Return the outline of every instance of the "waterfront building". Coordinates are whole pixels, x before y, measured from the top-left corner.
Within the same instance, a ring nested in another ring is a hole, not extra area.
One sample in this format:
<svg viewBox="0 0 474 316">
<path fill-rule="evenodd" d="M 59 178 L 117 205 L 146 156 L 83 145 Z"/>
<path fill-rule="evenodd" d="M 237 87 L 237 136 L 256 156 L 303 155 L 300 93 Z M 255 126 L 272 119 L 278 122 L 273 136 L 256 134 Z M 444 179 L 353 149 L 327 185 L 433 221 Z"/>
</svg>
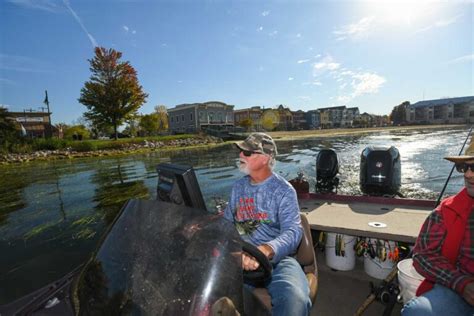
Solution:
<svg viewBox="0 0 474 316">
<path fill-rule="evenodd" d="M 229 105 L 223 102 L 217 101 L 211 101 L 203 103 L 181 104 L 174 107 L 175 108 L 168 109 L 168 119 L 169 129 L 171 133 L 194 133 L 207 130 L 232 130 L 234 127 L 234 115 L 233 111 L 234 105 Z"/>
<path fill-rule="evenodd" d="M 318 112 L 320 112 L 320 125 L 322 129 L 332 128 L 332 123 L 330 120 L 330 111 L 324 110 Z"/>
<path fill-rule="evenodd" d="M 256 131 L 260 131 L 262 126 L 261 122 L 263 111 L 260 106 L 255 106 L 253 107 L 244 109 L 234 110 L 234 122 L 235 126 L 242 126 L 251 130 Z"/>
<path fill-rule="evenodd" d="M 307 111 L 305 115 L 306 116 L 306 120 L 309 129 L 319 129 L 321 126 L 321 121 L 320 116 L 321 118 L 320 111 L 318 110 L 309 110 L 311 111 Z"/>
<path fill-rule="evenodd" d="M 474 123 L 474 96 L 468 96 L 466 97 L 449 98 L 441 99 L 420 101 L 406 106 L 406 120 L 408 124 L 469 124 Z"/>
<path fill-rule="evenodd" d="M 359 108 L 357 107 L 350 107 L 352 108 L 347 108 L 344 110 L 343 111 L 343 117 L 341 123 L 341 127 L 353 127 L 354 125 L 354 121 L 357 121 L 360 115 Z"/>
<path fill-rule="evenodd" d="M 337 128 L 342 127 L 343 119 L 346 108 L 346 106 L 334 106 L 336 107 L 331 107 L 321 108 L 317 109 L 322 113 L 327 113 L 328 117 L 328 120 L 324 122 L 323 128 Z"/>
<path fill-rule="evenodd" d="M 358 127 L 372 127 L 374 124 L 374 119 L 372 115 L 366 112 L 365 112 L 361 114 L 360 115 L 359 120 L 360 122 L 360 126 Z"/>
<path fill-rule="evenodd" d="M 34 138 L 41 138 L 50 137 L 54 135 L 58 137 L 58 131 L 53 125 L 52 127 L 50 119 L 52 112 L 38 112 L 31 110 L 20 112 L 7 112 L 7 117 L 11 120 L 18 124 L 21 129 L 24 136 Z"/>
<path fill-rule="evenodd" d="M 308 126 L 306 118 L 306 114 L 304 111 L 300 110 L 296 111 L 291 111 L 293 124 L 292 129 L 297 130 L 304 130 L 308 129 Z"/>
<path fill-rule="evenodd" d="M 265 109 L 263 115 L 265 118 L 274 117 L 273 121 L 273 129 L 283 131 L 291 130 L 293 127 L 293 118 L 291 110 L 287 107 L 285 107 L 281 104 L 274 109 Z M 263 122 L 264 128 L 267 123 L 269 122 Z M 270 114 L 266 112 L 271 112 L 271 116 Z"/>
</svg>

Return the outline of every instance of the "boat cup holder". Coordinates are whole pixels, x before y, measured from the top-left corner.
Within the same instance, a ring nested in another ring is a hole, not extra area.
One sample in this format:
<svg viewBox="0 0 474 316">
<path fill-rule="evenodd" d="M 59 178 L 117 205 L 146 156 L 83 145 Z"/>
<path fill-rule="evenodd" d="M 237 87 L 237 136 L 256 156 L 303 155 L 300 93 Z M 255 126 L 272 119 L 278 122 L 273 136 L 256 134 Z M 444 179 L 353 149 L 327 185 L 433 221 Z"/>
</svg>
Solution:
<svg viewBox="0 0 474 316">
<path fill-rule="evenodd" d="M 387 224 L 380 222 L 369 222 L 368 225 L 375 228 L 386 228 L 387 226 Z"/>
</svg>

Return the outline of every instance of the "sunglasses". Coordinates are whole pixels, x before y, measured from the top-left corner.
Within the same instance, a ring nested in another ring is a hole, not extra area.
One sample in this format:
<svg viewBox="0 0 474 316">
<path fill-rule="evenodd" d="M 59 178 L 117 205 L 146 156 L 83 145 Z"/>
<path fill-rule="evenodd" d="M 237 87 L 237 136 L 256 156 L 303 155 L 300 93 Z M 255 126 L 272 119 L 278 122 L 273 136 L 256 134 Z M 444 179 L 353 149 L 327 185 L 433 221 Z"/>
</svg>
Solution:
<svg viewBox="0 0 474 316">
<path fill-rule="evenodd" d="M 457 171 L 461 173 L 464 173 L 468 171 L 466 170 L 471 170 L 469 171 L 474 172 L 474 164 L 460 163 L 456 163 L 455 166 Z"/>
<path fill-rule="evenodd" d="M 242 152 L 244 156 L 249 157 L 253 154 L 261 154 L 257 152 L 255 152 L 244 150 L 240 150 L 240 152 Z"/>
</svg>

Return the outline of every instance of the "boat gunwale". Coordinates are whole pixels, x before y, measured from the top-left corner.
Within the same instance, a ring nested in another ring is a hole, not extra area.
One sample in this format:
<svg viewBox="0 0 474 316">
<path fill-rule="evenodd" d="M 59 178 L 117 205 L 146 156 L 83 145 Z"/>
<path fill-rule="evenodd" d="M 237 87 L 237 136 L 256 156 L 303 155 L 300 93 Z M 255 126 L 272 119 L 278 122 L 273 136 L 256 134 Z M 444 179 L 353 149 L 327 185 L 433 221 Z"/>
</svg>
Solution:
<svg viewBox="0 0 474 316">
<path fill-rule="evenodd" d="M 394 205 L 407 206 L 429 208 L 434 209 L 436 204 L 436 200 L 414 199 L 403 198 L 387 197 L 380 196 L 358 195 L 344 195 L 332 193 L 298 193 L 298 200 L 324 200 L 340 202 L 351 203 L 368 203 L 386 205 Z"/>
</svg>

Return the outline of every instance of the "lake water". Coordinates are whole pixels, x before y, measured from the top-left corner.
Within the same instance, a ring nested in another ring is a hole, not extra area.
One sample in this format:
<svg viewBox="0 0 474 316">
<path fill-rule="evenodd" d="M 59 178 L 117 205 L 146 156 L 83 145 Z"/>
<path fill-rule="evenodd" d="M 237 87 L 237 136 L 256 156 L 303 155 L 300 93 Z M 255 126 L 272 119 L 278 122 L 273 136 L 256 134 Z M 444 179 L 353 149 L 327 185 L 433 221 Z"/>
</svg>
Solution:
<svg viewBox="0 0 474 316">
<path fill-rule="evenodd" d="M 92 158 L 31 163 L 0 167 L 0 304 L 6 303 L 60 277 L 88 258 L 96 246 L 104 230 L 127 200 L 131 198 L 155 198 L 157 178 L 155 167 L 160 162 L 193 165 L 209 210 L 214 207 L 216 199 L 227 199 L 232 185 L 241 176 L 236 165 L 238 152 L 232 144 L 209 149 L 156 152 L 112 158 Z M 443 186 L 452 167 L 451 163 L 441 158 L 448 155 L 457 155 L 467 135 L 468 127 L 447 129 L 426 129 L 373 133 L 360 136 L 344 136 L 277 142 L 279 154 L 275 171 L 288 179 L 294 178 L 300 170 L 306 174 L 314 192 L 315 162 L 319 149 L 332 148 L 338 152 L 340 161 L 340 194 L 359 194 L 359 165 L 361 151 L 368 146 L 394 146 L 400 151 L 402 168 L 402 183 L 401 192 L 405 197 L 436 199 Z M 462 188 L 463 182 L 462 175 L 455 172 L 444 194 L 454 194 Z"/>
</svg>

